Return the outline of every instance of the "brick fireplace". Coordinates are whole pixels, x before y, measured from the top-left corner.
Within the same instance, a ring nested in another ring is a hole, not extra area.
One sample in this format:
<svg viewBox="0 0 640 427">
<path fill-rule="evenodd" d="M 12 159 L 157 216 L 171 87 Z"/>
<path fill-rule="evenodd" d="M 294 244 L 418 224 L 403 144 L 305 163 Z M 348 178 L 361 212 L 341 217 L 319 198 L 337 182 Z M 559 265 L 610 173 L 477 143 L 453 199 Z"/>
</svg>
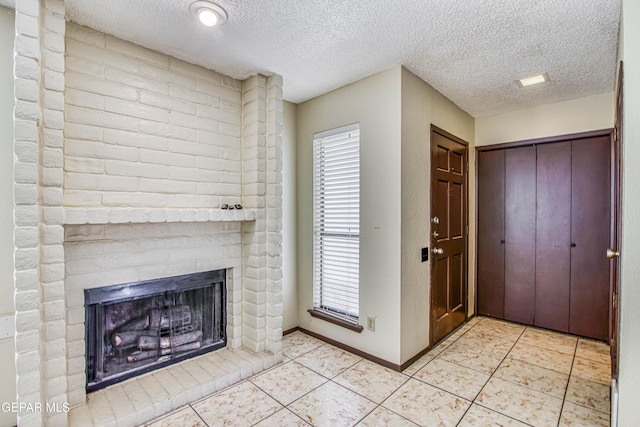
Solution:
<svg viewBox="0 0 640 427">
<path fill-rule="evenodd" d="M 282 103 L 281 77 L 256 75 L 240 81 L 63 20 L 66 6 L 63 0 L 23 0 L 16 2 L 15 87 L 15 245 L 17 392 L 19 402 L 70 404 L 71 412 L 26 412 L 18 414 L 19 425 L 136 425 L 278 363 L 282 357 L 281 235 Z M 226 346 L 220 350 L 87 394 L 84 290 L 210 271 L 226 271 Z M 243 209 L 230 211 L 221 209 L 222 204 L 241 204 Z"/>
</svg>

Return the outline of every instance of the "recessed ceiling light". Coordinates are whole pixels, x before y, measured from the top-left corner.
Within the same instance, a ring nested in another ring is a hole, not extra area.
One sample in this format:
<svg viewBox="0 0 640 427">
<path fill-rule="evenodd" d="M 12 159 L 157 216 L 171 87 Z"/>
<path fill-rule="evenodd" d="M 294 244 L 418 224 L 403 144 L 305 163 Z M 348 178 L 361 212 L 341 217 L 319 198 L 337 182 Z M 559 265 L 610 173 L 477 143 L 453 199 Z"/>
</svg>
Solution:
<svg viewBox="0 0 640 427">
<path fill-rule="evenodd" d="M 522 79 L 521 79 L 517 81 L 520 87 L 525 87 L 542 83 L 547 82 L 550 80 L 548 74 L 544 73 L 545 74 L 541 74 L 534 76 Z"/>
<path fill-rule="evenodd" d="M 223 24 L 227 19 L 227 15 L 224 9 L 218 5 L 207 1 L 196 1 L 190 5 L 190 12 L 195 16 L 197 16 L 201 23 L 206 26 L 211 27 Z"/>
</svg>

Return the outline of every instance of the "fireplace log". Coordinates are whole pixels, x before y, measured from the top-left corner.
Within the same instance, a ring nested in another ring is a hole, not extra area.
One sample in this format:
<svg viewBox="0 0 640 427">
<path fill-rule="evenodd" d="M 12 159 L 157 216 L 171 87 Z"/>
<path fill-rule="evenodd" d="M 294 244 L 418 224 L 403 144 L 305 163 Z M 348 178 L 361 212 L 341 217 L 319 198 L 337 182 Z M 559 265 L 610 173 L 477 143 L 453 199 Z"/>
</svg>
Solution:
<svg viewBox="0 0 640 427">
<path fill-rule="evenodd" d="M 158 348 L 163 349 L 173 347 L 178 347 L 192 342 L 201 340 L 202 336 L 202 331 L 195 331 L 169 337 L 145 336 L 146 335 L 139 336 L 138 343 L 138 348 L 141 350 L 154 350 Z"/>
<path fill-rule="evenodd" d="M 117 348 L 126 348 L 135 346 L 138 342 L 140 335 L 146 331 L 131 330 L 133 331 L 125 331 L 117 332 L 112 335 L 112 344 Z"/>
<path fill-rule="evenodd" d="M 150 325 L 153 329 L 158 327 L 161 329 L 166 330 L 174 327 L 191 323 L 191 311 L 189 305 L 180 305 L 176 306 L 168 307 L 161 309 L 152 309 L 150 315 Z"/>
<path fill-rule="evenodd" d="M 148 359 L 153 358 L 164 356 L 171 354 L 175 354 L 199 349 L 201 345 L 200 341 L 196 341 L 191 343 L 172 348 L 167 348 L 158 350 L 142 351 L 136 351 L 127 356 L 127 361 L 131 363 Z"/>
<path fill-rule="evenodd" d="M 127 330 L 131 331 L 136 330 L 143 330 L 148 328 L 149 326 L 149 318 L 148 316 L 145 316 L 134 319 L 130 321 L 118 329 L 121 330 Z"/>
<path fill-rule="evenodd" d="M 142 330 L 148 329 L 150 320 L 148 315 L 142 317 L 136 318 L 127 322 L 118 329 L 118 331 L 114 332 L 111 337 L 111 341 L 114 346 L 118 348 L 126 348 L 134 346 L 137 344 L 138 337 L 143 333 L 150 333 Z"/>
</svg>

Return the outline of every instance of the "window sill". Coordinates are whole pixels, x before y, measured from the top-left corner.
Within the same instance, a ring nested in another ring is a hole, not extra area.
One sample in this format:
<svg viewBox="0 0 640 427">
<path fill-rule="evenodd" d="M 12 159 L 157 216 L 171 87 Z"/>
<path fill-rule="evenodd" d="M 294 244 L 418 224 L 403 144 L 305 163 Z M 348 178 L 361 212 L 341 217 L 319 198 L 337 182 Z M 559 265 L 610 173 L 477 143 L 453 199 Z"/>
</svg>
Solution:
<svg viewBox="0 0 640 427">
<path fill-rule="evenodd" d="M 314 309 L 309 309 L 308 311 L 311 316 L 324 320 L 328 322 L 336 325 L 353 331 L 359 333 L 364 329 L 362 325 L 352 323 L 338 317 L 329 314 L 323 311 L 318 310 Z"/>
</svg>

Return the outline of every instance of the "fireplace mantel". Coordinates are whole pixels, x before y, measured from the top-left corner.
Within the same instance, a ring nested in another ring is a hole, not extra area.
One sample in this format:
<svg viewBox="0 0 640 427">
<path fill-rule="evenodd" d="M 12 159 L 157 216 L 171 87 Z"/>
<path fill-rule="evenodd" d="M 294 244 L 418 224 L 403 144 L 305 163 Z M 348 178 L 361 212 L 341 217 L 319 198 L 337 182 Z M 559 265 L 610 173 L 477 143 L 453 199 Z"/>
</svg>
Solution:
<svg viewBox="0 0 640 427">
<path fill-rule="evenodd" d="M 134 223 L 138 224 L 192 222 L 239 222 L 256 220 L 256 209 L 236 209 L 232 210 L 212 209 L 191 209 L 179 208 L 171 209 L 149 208 L 114 208 L 110 209 L 104 208 L 87 209 L 79 208 L 64 208 L 64 225 L 116 224 L 123 224 Z"/>
</svg>

